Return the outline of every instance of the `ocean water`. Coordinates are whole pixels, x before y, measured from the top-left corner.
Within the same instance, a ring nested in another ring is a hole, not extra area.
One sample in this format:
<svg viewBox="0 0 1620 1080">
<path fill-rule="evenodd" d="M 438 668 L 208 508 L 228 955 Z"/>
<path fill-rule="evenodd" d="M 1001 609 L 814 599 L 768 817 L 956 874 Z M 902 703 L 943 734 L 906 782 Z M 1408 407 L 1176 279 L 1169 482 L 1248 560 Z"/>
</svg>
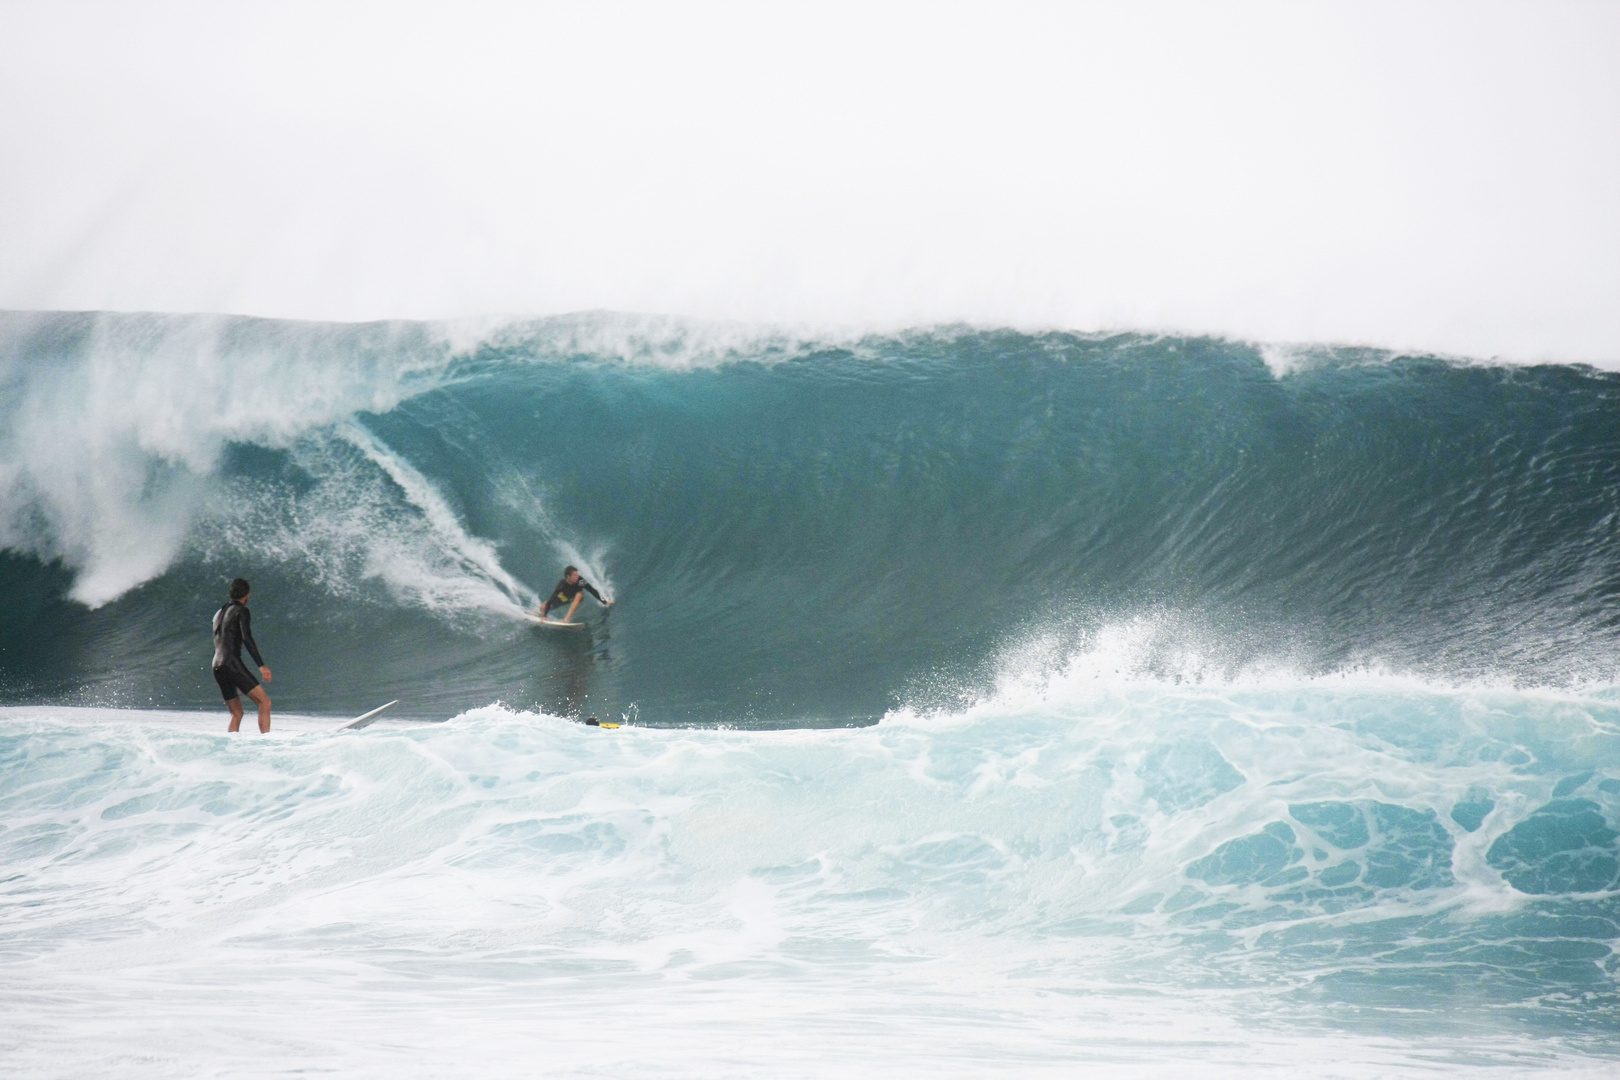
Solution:
<svg viewBox="0 0 1620 1080">
<path fill-rule="evenodd" d="M 940 328 L 887 336 L 732 327 L 606 314 L 527 322 L 341 326 L 213 317 L 11 313 L 0 317 L 0 1049 L 16 1075 L 738 1076 L 925 1075 L 1614 1075 L 1620 1043 L 1620 375 L 1571 366 L 1520 367 L 1339 348 L 1273 348 L 1219 340 Z M 247 576 L 278 715 L 271 737 L 225 735 L 207 623 L 235 575 Z M 567 561 L 619 602 L 567 633 L 523 621 Z M 393 718 L 363 732 L 334 733 L 337 720 L 398 697 Z"/>
</svg>

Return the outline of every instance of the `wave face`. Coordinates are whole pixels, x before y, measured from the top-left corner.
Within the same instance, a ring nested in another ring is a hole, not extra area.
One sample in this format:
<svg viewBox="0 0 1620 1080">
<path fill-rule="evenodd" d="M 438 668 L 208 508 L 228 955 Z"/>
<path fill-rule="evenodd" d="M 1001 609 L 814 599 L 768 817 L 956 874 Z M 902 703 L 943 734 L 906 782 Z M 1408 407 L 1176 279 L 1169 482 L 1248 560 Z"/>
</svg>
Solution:
<svg viewBox="0 0 1620 1080">
<path fill-rule="evenodd" d="M 474 331 L 418 324 L 331 326 L 229 318 L 12 314 L 0 322 L 1 544 L 0 676 L 6 700 L 211 707 L 206 626 L 230 576 L 254 581 L 256 625 L 285 707 L 336 714 L 397 696 L 436 719 L 495 700 L 560 713 L 632 714 L 643 723 L 775 727 L 869 722 L 894 707 L 970 700 L 1013 668 L 1054 670 L 1110 627 L 1139 627 L 1130 670 L 1150 678 L 1226 680 L 1271 669 L 1307 676 L 1369 668 L 1433 679 L 1564 687 L 1614 680 L 1620 651 L 1620 376 L 1571 367 L 1501 368 L 1342 350 L 1280 353 L 1222 341 L 957 331 L 839 341 L 613 316 L 583 316 Z M 569 561 L 621 602 L 566 640 L 519 621 Z"/>
</svg>

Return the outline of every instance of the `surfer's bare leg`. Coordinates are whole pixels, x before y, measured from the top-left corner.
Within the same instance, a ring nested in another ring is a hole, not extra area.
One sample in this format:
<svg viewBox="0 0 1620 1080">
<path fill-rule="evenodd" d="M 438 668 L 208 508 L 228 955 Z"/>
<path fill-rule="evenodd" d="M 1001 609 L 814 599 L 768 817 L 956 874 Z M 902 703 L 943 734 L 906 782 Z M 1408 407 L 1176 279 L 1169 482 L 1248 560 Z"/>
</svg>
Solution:
<svg viewBox="0 0 1620 1080">
<path fill-rule="evenodd" d="M 243 714 L 243 710 L 240 697 L 230 699 L 227 703 L 231 718 L 227 732 L 234 733 L 239 732 Z"/>
<path fill-rule="evenodd" d="M 248 694 L 258 705 L 258 725 L 261 733 L 269 733 L 271 729 L 271 701 L 262 686 L 255 686 Z M 233 702 L 233 725 L 231 730 L 236 730 L 241 718 L 241 707 L 238 700 Z"/>
<path fill-rule="evenodd" d="M 583 593 L 576 593 L 563 620 L 565 622 L 571 621 L 583 597 Z"/>
</svg>

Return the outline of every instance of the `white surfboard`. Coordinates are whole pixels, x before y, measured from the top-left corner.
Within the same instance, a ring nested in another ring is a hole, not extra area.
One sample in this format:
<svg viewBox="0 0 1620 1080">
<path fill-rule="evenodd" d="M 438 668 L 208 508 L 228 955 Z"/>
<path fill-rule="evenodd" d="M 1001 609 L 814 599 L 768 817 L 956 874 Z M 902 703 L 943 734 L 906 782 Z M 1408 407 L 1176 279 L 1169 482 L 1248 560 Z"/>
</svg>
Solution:
<svg viewBox="0 0 1620 1080">
<path fill-rule="evenodd" d="M 374 722 L 378 715 L 398 702 L 397 699 L 366 713 L 359 717 L 340 726 L 336 730 L 340 731 L 347 730 L 356 730 L 364 728 Z"/>
<path fill-rule="evenodd" d="M 566 622 L 542 617 L 533 613 L 525 613 L 526 618 L 537 625 L 553 628 L 579 628 L 585 625 L 582 621 L 572 621 Z"/>
</svg>

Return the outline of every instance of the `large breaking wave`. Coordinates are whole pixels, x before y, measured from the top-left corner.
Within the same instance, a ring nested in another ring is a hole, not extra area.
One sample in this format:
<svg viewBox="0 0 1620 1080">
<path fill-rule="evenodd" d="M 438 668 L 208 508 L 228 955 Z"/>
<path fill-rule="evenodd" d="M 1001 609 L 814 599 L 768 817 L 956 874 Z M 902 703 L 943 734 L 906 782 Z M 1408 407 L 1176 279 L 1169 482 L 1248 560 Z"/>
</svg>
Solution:
<svg viewBox="0 0 1620 1080">
<path fill-rule="evenodd" d="M 8 608 L 0 636 L 0 676 L 9 699 L 200 706 L 211 698 L 199 629 L 229 576 L 254 579 L 261 632 L 289 707 L 336 712 L 399 695 L 433 716 L 488 703 L 637 714 L 647 723 L 838 724 L 870 720 L 897 706 L 970 700 L 1013 666 L 1048 675 L 1107 628 L 1135 627 L 1132 667 L 1153 678 L 1223 680 L 1266 669 L 1304 676 L 1368 669 L 1442 680 L 1564 687 L 1611 681 L 1620 663 L 1620 375 L 1568 367 L 1499 367 L 1353 350 L 1269 350 L 1218 340 L 957 329 L 849 339 L 602 315 L 483 327 L 404 324 L 333 326 L 230 318 L 12 314 L 0 322 L 0 562 Z M 569 561 L 623 601 L 582 640 L 543 640 L 516 619 Z"/>
</svg>

